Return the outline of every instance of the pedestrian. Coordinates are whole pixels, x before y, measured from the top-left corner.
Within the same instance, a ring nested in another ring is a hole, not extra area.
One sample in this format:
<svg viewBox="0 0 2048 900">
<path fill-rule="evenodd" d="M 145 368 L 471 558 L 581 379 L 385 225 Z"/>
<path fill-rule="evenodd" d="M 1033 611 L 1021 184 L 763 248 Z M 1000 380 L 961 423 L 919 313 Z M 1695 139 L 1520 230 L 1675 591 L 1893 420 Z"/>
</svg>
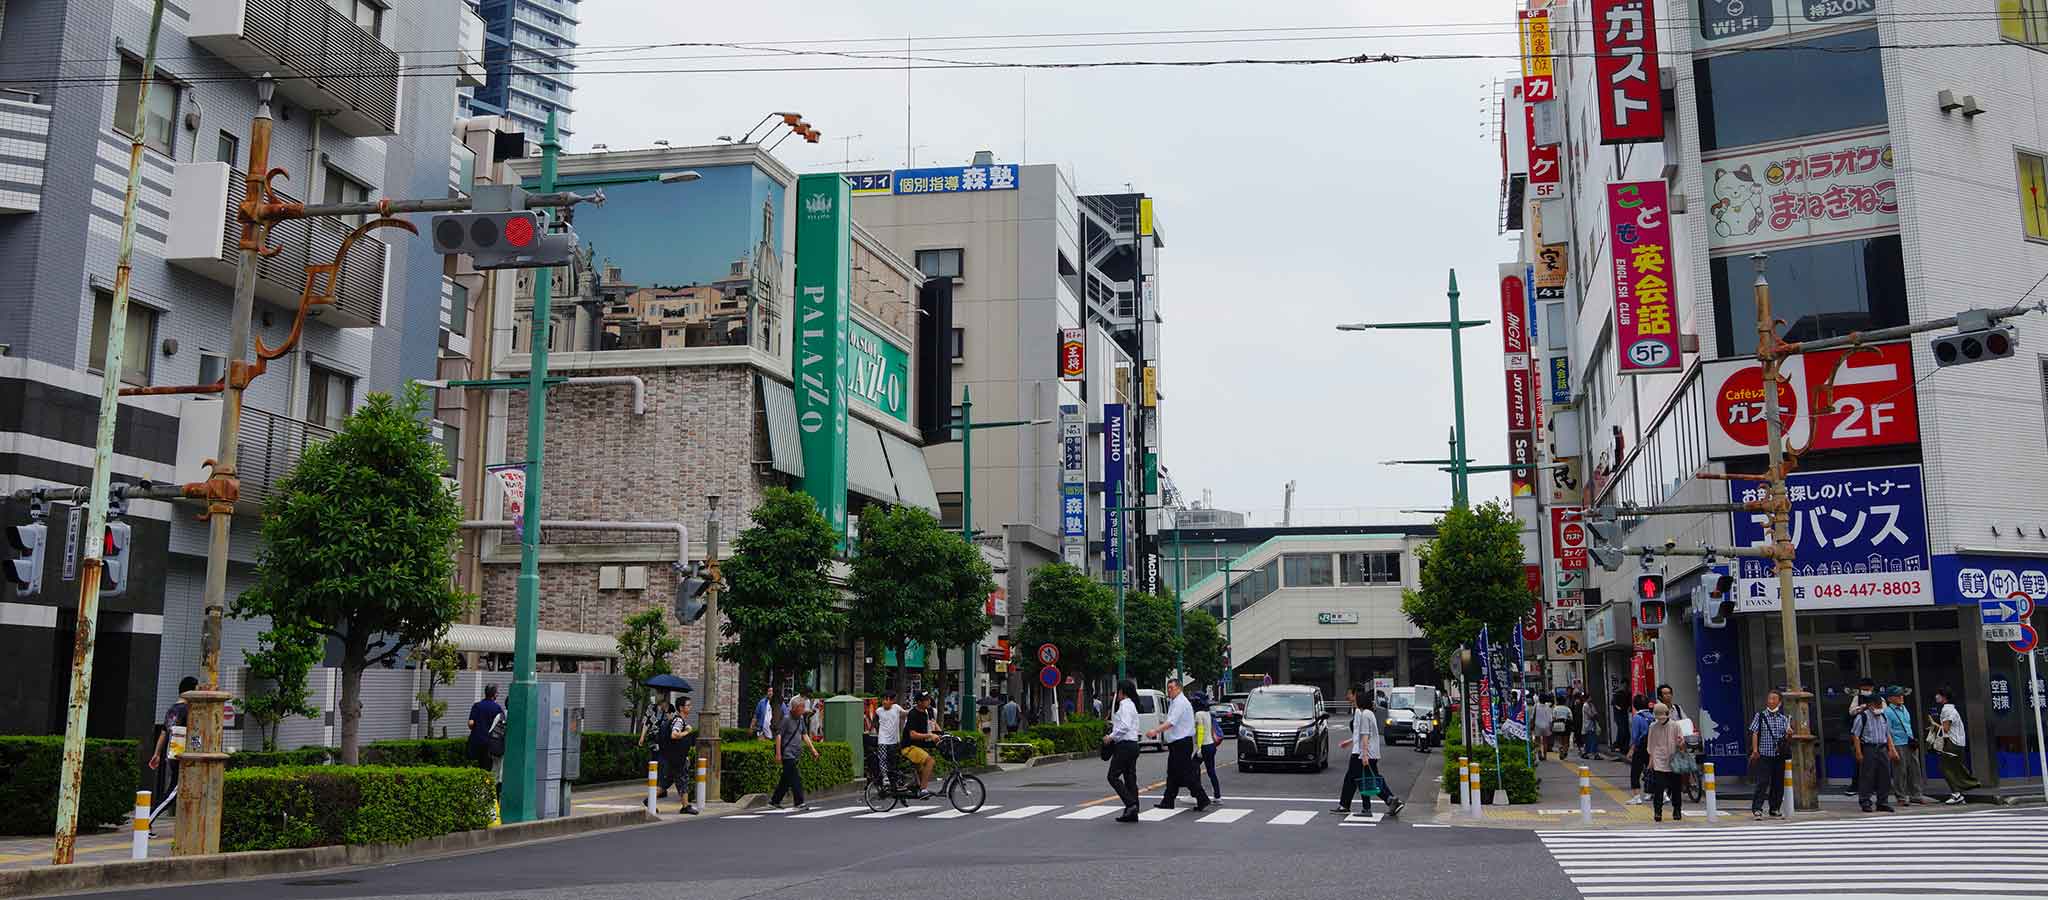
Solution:
<svg viewBox="0 0 2048 900">
<path fill-rule="evenodd" d="M 1583 759 L 1585 755 L 1585 745 L 1584 740 L 1586 719 L 1583 694 L 1575 690 L 1567 696 L 1561 695 L 1559 701 L 1568 712 L 1565 739 L 1567 746 L 1565 752 L 1569 752 L 1571 743 L 1577 740 L 1579 756 Z"/>
<path fill-rule="evenodd" d="M 807 749 L 815 760 L 820 755 L 803 723 L 803 710 L 796 706 L 782 716 L 776 726 L 775 753 L 781 765 L 781 776 L 771 796 L 769 807 L 779 810 L 783 808 L 782 799 L 786 792 L 792 793 L 796 811 L 807 811 L 811 809 L 804 799 L 804 790 L 799 769 L 800 752 Z"/>
<path fill-rule="evenodd" d="M 681 799 L 680 814 L 696 815 L 700 811 L 693 805 L 694 762 L 697 731 L 692 715 L 690 698 L 684 696 L 674 706 L 666 724 L 663 741 L 660 746 L 661 753 L 658 796 L 665 796 L 671 784 L 675 787 Z"/>
<path fill-rule="evenodd" d="M 666 769 L 666 748 L 673 710 L 671 705 L 666 699 L 655 703 L 650 707 L 636 745 L 649 747 L 649 760 L 657 764 L 659 789 L 658 798 L 667 797 L 668 773 Z M 486 689 L 494 693 L 494 685 Z"/>
<path fill-rule="evenodd" d="M 895 775 L 907 711 L 897 704 L 897 697 L 894 689 L 884 689 L 871 717 L 877 743 L 875 762 L 885 787 L 894 790 Z"/>
<path fill-rule="evenodd" d="M 1857 788 L 1859 805 L 1864 812 L 1893 812 L 1887 801 L 1891 790 L 1892 766 L 1900 758 L 1884 712 L 1882 699 L 1873 693 L 1862 695 L 1863 707 L 1851 726 L 1851 743 L 1857 763 Z"/>
<path fill-rule="evenodd" d="M 1000 708 L 1000 719 L 1005 736 L 1014 734 L 1021 729 L 1021 707 L 1013 697 L 1004 692 L 1002 696 L 1002 704 Z"/>
<path fill-rule="evenodd" d="M 1615 761 L 1623 761 L 1629 758 L 1631 745 L 1624 739 L 1631 733 L 1631 719 L 1634 708 L 1631 704 L 1631 695 L 1623 687 L 1617 687 L 1613 692 L 1609 708 L 1613 739 L 1611 743 Z"/>
<path fill-rule="evenodd" d="M 1981 789 L 1981 784 L 1971 771 L 1967 756 L 1967 735 L 1963 720 L 1952 701 L 1955 695 L 1952 689 L 1944 687 L 1934 693 L 1934 710 L 1930 717 L 1930 746 L 1939 754 L 1939 765 L 1950 795 L 1943 802 L 1948 805 L 1965 803 L 1965 792 Z"/>
<path fill-rule="evenodd" d="M 753 725 L 756 735 L 765 740 L 773 740 L 776 736 L 775 719 L 779 717 L 782 708 L 778 700 L 778 690 L 771 684 L 757 702 L 755 709 Z"/>
<path fill-rule="evenodd" d="M 1217 773 L 1215 759 L 1220 746 L 1221 736 L 1211 711 L 1211 704 L 1206 692 L 1196 692 L 1191 696 L 1196 713 L 1196 746 L 1201 758 L 1201 765 L 1205 767 L 1210 785 L 1211 803 L 1221 803 L 1223 798 Z"/>
<path fill-rule="evenodd" d="M 1362 791 L 1368 779 L 1377 786 L 1388 807 L 1388 815 L 1397 815 L 1404 804 L 1392 791 L 1379 772 L 1378 763 L 1383 754 L 1384 747 L 1378 719 L 1373 710 L 1359 707 L 1358 702 L 1365 692 L 1362 685 L 1353 684 L 1348 692 L 1353 709 L 1350 727 L 1351 735 L 1339 745 L 1349 750 L 1346 774 L 1340 789 L 1339 805 L 1331 812 L 1348 816 L 1351 811 L 1351 797 L 1358 796 L 1361 804 L 1360 814 L 1370 816 L 1372 799 Z"/>
<path fill-rule="evenodd" d="M 1103 708 L 1103 700 L 1098 696 L 1091 699 L 1091 703 L 1094 714 L 1098 719 L 1102 716 Z M 1070 708 L 1069 712 L 1073 711 Z"/>
<path fill-rule="evenodd" d="M 174 810 L 177 806 L 168 802 L 175 794 L 179 780 L 180 758 L 185 750 L 189 720 L 189 705 L 182 695 L 198 689 L 197 677 L 185 676 L 178 685 L 178 699 L 168 707 L 159 727 L 157 739 L 147 766 L 156 773 L 154 797 L 168 809 Z"/>
<path fill-rule="evenodd" d="M 493 728 L 505 714 L 505 708 L 497 701 L 498 686 L 493 684 L 483 686 L 483 697 L 473 704 L 468 714 L 467 723 L 468 732 L 466 750 L 468 759 L 482 769 L 491 769 L 493 756 L 490 745 L 490 734 Z"/>
<path fill-rule="evenodd" d="M 1675 701 L 1672 687 L 1669 683 L 1658 685 L 1656 702 L 1665 704 L 1670 710 L 1670 716 L 1673 721 L 1685 720 L 1689 718 L 1686 714 L 1682 706 Z"/>
<path fill-rule="evenodd" d="M 1784 799 L 1784 768 L 1786 764 L 1787 739 L 1790 729 L 1790 720 L 1783 708 L 1782 694 L 1774 689 L 1766 694 L 1765 707 L 1754 715 L 1749 725 L 1750 743 L 1749 755 L 1750 771 L 1756 780 L 1752 800 L 1752 815 L 1754 820 L 1762 820 L 1767 797 L 1770 817 L 1781 818 Z"/>
<path fill-rule="evenodd" d="M 943 731 L 936 719 L 932 695 L 926 691 L 918 691 L 913 698 L 913 707 L 905 718 L 903 756 L 915 766 L 918 791 L 917 799 L 930 799 L 929 787 L 935 767 L 935 757 Z"/>
<path fill-rule="evenodd" d="M 1886 702 L 1884 711 L 1898 755 L 1893 781 L 1893 796 L 1899 805 L 1915 804 L 1924 805 L 1929 801 L 1924 793 L 1925 781 L 1925 762 L 1915 730 L 1911 712 L 1905 703 L 1910 690 L 1901 686 L 1887 686 L 1882 695 Z"/>
<path fill-rule="evenodd" d="M 1139 721 L 1135 701 L 1137 690 L 1134 680 L 1124 679 L 1118 682 L 1116 700 L 1111 726 L 1103 740 L 1109 764 L 1107 780 L 1123 803 L 1124 813 L 1115 820 L 1121 823 L 1138 822 L 1139 800 L 1135 771 L 1139 748 Z"/>
<path fill-rule="evenodd" d="M 1582 761 L 1599 758 L 1600 724 L 1600 708 L 1594 697 L 1589 694 L 1583 696 L 1581 705 L 1582 739 L 1579 756 Z"/>
<path fill-rule="evenodd" d="M 1680 788 L 1681 781 L 1673 770 L 1672 759 L 1683 743 L 1683 735 L 1668 705 L 1659 702 L 1651 710 L 1653 720 L 1647 729 L 1643 743 L 1648 757 L 1648 785 L 1653 804 L 1653 821 L 1663 821 L 1663 808 L 1668 794 L 1674 820 L 1682 820 L 1683 792 Z"/>
<path fill-rule="evenodd" d="M 1552 707 L 1540 699 L 1534 699 L 1528 706 L 1527 714 L 1529 718 L 1524 721 L 1528 728 L 1528 738 L 1538 761 L 1546 760 L 1553 742 L 1551 727 L 1553 719 Z"/>
<path fill-rule="evenodd" d="M 1874 680 L 1867 675 L 1858 679 L 1855 691 L 1849 694 L 1847 700 L 1847 708 L 1844 720 L 1845 729 L 1854 727 L 1854 723 L 1864 707 L 1862 700 L 1866 695 L 1873 695 L 1877 692 Z M 1859 789 L 1859 778 L 1852 776 L 1844 792 L 1845 796 L 1857 797 Z M 1817 765 L 1822 761 L 1816 759 Z"/>
<path fill-rule="evenodd" d="M 1165 790 L 1156 808 L 1173 809 L 1180 789 L 1187 788 L 1196 801 L 1195 811 L 1200 812 L 1209 807 L 1210 801 L 1194 764 L 1195 725 L 1193 707 L 1177 678 L 1167 684 L 1168 710 L 1163 722 L 1146 734 L 1149 739 L 1164 736 L 1168 751 L 1168 768 Z"/>
<path fill-rule="evenodd" d="M 1647 699 L 1641 694 L 1636 694 L 1630 699 L 1635 711 L 1629 720 L 1629 730 L 1628 759 L 1631 766 L 1630 775 L 1631 787 L 1635 794 L 1628 803 L 1639 806 L 1650 799 L 1646 786 L 1644 776 L 1650 760 L 1645 740 L 1654 716 Z"/>
</svg>

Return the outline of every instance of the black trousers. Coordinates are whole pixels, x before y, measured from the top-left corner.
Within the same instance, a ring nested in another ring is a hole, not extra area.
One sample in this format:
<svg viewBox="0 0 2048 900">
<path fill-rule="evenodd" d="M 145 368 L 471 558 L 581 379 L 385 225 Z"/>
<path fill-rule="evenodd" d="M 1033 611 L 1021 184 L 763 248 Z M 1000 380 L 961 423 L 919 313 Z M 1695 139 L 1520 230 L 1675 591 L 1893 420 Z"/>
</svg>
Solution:
<svg viewBox="0 0 2048 900">
<path fill-rule="evenodd" d="M 1788 760 L 1783 756 L 1760 756 L 1753 773 L 1760 780 L 1756 782 L 1752 803 L 1752 812 L 1764 811 L 1767 797 L 1769 810 L 1774 816 L 1781 812 L 1784 800 L 1784 770 Z"/>
<path fill-rule="evenodd" d="M 1223 797 L 1217 774 L 1216 759 L 1219 743 L 1210 743 L 1201 748 L 1202 763 L 1206 769 L 1213 799 L 1220 801 Z"/>
<path fill-rule="evenodd" d="M 1674 814 L 1682 814 L 1683 793 L 1681 777 L 1672 772 L 1651 770 L 1646 773 L 1647 786 L 1652 799 L 1654 813 L 1661 817 L 1667 794 Z"/>
<path fill-rule="evenodd" d="M 686 803 L 691 800 L 694 787 L 694 737 L 667 746 L 661 754 L 658 778 L 659 791 L 665 794 L 672 785 L 677 789 Z"/>
<path fill-rule="evenodd" d="M 771 797 L 771 804 L 779 804 L 786 792 L 793 792 L 794 803 L 800 806 L 805 803 L 803 786 L 799 772 L 798 762 L 794 757 L 781 760 L 782 773 Z"/>
<path fill-rule="evenodd" d="M 1198 807 L 1209 805 L 1210 799 L 1201 782 L 1200 773 L 1194 760 L 1194 741 L 1191 736 L 1170 742 L 1168 749 L 1168 776 L 1161 807 L 1172 808 L 1180 790 L 1184 787 L 1191 792 Z"/>
<path fill-rule="evenodd" d="M 1370 814 L 1371 799 L 1359 793 L 1368 773 L 1379 783 L 1382 801 L 1392 807 L 1401 801 L 1391 793 L 1391 787 L 1380 774 L 1377 759 L 1366 763 L 1360 756 L 1353 755 L 1348 757 L 1349 761 L 1338 804 L 1348 810 L 1353 797 L 1358 797 L 1362 805 L 1361 813 Z"/>
<path fill-rule="evenodd" d="M 1137 788 L 1135 770 L 1139 749 L 1136 741 L 1120 741 L 1114 744 L 1108 771 L 1107 780 L 1122 801 L 1127 812 L 1135 812 L 1139 804 L 1139 792 Z"/>
<path fill-rule="evenodd" d="M 1892 770 L 1887 745 L 1865 743 L 1862 748 L 1862 756 L 1858 768 L 1857 785 L 1859 804 L 1869 807 L 1873 802 L 1873 795 L 1877 804 L 1887 804 L 1891 793 Z"/>
</svg>

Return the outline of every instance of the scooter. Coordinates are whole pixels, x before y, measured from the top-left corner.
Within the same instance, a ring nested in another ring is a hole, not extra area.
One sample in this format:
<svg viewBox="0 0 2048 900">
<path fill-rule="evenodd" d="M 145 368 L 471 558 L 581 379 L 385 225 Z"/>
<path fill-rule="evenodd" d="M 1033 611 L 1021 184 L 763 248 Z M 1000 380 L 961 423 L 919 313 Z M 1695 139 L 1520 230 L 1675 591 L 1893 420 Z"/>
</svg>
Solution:
<svg viewBox="0 0 2048 900">
<path fill-rule="evenodd" d="M 1427 719 L 1417 719 L 1413 726 L 1414 737 L 1412 743 L 1416 752 L 1426 754 L 1430 750 L 1433 728 L 1433 723 Z"/>
</svg>

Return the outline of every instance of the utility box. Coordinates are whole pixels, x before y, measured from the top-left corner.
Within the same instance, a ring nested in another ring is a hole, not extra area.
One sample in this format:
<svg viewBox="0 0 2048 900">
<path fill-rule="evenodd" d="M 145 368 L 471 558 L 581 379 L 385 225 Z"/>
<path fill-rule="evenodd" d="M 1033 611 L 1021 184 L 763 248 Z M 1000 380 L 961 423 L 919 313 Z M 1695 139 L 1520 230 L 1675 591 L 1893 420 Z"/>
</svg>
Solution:
<svg viewBox="0 0 2048 900">
<path fill-rule="evenodd" d="M 536 812 L 538 818 L 555 818 L 566 814 L 563 803 L 565 740 L 568 735 L 565 685 L 557 682 L 540 682 L 536 688 L 537 721 L 532 724 L 536 729 Z"/>
<path fill-rule="evenodd" d="M 824 735 L 826 740 L 844 743 L 858 752 L 863 745 L 863 736 L 865 729 L 865 702 L 862 698 L 846 695 L 839 695 L 824 700 Z"/>
</svg>

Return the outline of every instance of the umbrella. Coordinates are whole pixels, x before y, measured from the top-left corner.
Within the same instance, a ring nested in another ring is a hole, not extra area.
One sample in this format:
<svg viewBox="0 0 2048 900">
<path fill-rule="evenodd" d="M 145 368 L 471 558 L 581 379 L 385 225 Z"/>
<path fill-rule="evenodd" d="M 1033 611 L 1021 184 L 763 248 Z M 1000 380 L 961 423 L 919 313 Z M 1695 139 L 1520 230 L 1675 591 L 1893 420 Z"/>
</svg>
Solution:
<svg viewBox="0 0 2048 900">
<path fill-rule="evenodd" d="M 685 680 L 672 674 L 664 673 L 653 677 L 644 682 L 644 686 L 658 689 L 688 693 L 692 691 L 690 684 Z"/>
</svg>

